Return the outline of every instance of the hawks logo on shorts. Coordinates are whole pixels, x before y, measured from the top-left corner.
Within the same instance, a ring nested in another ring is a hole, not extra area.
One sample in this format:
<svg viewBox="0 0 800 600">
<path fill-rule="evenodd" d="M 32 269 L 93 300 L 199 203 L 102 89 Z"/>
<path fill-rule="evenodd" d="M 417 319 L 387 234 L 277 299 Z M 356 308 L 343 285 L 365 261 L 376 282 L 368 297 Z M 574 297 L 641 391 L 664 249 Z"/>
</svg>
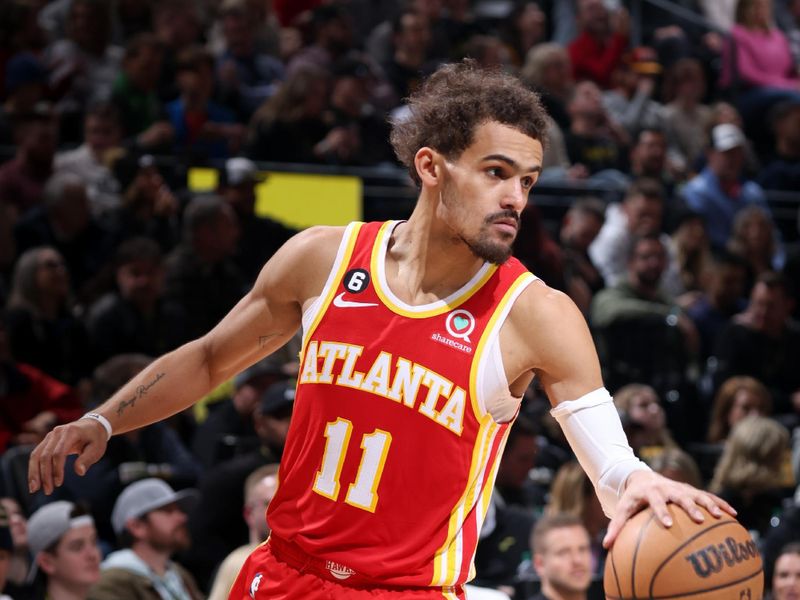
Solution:
<svg viewBox="0 0 800 600">
<path fill-rule="evenodd" d="M 250 597 L 255 599 L 255 595 L 259 588 L 260 582 L 263 576 L 262 573 L 257 573 L 254 577 L 250 585 Z"/>
<path fill-rule="evenodd" d="M 345 566 L 329 560 L 330 561 L 326 561 L 326 567 L 334 577 L 340 580 L 344 580 L 350 577 L 355 574 L 355 571 Z"/>
</svg>

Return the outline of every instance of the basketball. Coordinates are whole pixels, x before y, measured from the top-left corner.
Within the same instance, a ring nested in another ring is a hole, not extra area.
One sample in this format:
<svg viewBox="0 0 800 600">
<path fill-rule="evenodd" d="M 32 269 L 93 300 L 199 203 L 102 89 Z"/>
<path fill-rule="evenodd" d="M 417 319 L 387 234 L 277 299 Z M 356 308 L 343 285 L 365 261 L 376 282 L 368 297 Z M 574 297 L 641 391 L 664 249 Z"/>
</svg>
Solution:
<svg viewBox="0 0 800 600">
<path fill-rule="evenodd" d="M 608 600 L 663 600 L 680 598 L 684 600 L 761 600 L 763 593 L 763 576 L 762 562 L 756 546 L 749 533 L 733 518 L 726 513 L 717 519 L 700 506 L 705 516 L 704 523 L 695 523 L 678 505 L 668 504 L 673 520 L 673 526 L 665 529 L 650 508 L 637 514 L 625 524 L 606 558 L 604 578 L 604 590 Z"/>
</svg>

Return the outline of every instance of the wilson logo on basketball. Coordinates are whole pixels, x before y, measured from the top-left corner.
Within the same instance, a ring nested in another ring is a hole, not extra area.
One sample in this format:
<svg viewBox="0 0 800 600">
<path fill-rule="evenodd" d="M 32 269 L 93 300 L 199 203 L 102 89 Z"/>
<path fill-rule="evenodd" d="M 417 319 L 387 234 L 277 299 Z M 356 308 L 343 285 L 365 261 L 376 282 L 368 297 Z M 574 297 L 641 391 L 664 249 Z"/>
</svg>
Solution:
<svg viewBox="0 0 800 600">
<path fill-rule="evenodd" d="M 702 578 L 707 578 L 714 574 L 718 573 L 725 567 L 732 567 L 739 563 L 759 557 L 755 543 L 751 539 L 744 543 L 740 542 L 731 537 L 727 537 L 724 542 L 701 549 L 685 557 L 692 566 L 696 574 Z"/>
</svg>

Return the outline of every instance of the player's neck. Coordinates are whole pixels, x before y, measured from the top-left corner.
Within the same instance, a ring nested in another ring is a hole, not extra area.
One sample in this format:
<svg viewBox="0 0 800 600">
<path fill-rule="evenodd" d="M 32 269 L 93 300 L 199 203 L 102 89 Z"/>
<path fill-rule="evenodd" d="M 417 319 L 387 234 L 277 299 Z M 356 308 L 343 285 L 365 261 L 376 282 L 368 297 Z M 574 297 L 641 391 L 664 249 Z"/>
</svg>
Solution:
<svg viewBox="0 0 800 600">
<path fill-rule="evenodd" d="M 441 299 L 460 289 L 471 279 L 484 263 L 436 217 L 432 203 L 425 203 L 421 197 L 417 206 L 408 221 L 397 226 L 392 234 L 386 258 L 386 271 L 392 291 L 409 304 L 418 305 Z"/>
</svg>

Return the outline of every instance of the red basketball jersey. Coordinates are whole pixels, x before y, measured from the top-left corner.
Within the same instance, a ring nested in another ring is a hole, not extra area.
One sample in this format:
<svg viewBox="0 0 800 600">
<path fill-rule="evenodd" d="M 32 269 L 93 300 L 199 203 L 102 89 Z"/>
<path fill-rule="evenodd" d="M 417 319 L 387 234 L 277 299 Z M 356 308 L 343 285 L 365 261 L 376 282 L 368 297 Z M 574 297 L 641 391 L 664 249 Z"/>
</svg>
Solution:
<svg viewBox="0 0 800 600">
<path fill-rule="evenodd" d="M 486 263 L 463 288 L 439 302 L 417 307 L 402 303 L 387 286 L 384 266 L 389 237 L 396 222 L 351 224 L 347 229 L 333 269 L 318 301 L 304 315 L 304 338 L 294 410 L 279 473 L 280 486 L 267 514 L 274 535 L 294 543 L 311 556 L 325 559 L 332 573 L 343 580 L 355 573 L 385 585 L 418 586 L 455 586 L 474 577 L 473 559 L 510 423 L 497 424 L 484 408 L 485 400 L 478 397 L 478 366 L 489 343 L 493 342 L 515 299 L 535 277 L 513 258 L 500 267 Z"/>
</svg>

